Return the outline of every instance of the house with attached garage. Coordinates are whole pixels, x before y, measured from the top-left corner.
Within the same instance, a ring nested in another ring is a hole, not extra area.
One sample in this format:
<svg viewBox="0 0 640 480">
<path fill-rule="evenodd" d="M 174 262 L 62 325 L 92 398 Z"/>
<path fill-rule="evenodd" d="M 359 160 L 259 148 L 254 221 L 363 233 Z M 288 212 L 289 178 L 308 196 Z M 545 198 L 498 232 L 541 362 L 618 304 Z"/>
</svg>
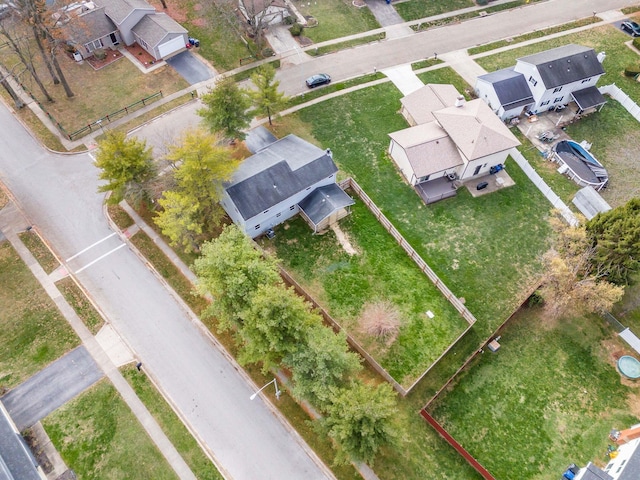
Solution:
<svg viewBox="0 0 640 480">
<path fill-rule="evenodd" d="M 515 67 L 494 72 L 478 77 L 475 88 L 477 96 L 486 101 L 503 120 L 518 116 L 525 110 L 534 114 L 546 111 L 575 101 L 580 112 L 602 106 L 606 101 L 595 85 L 604 73 L 602 62 L 605 57 L 604 53 L 596 54 L 593 49 L 579 45 L 570 44 L 517 59 Z"/>
<path fill-rule="evenodd" d="M 338 169 L 333 160 L 331 151 L 321 149 L 294 135 L 289 135 L 265 146 L 243 161 L 225 186 L 221 201 L 221 205 L 232 220 L 249 236 L 253 238 L 265 233 L 277 225 L 300 213 L 314 231 L 318 233 L 349 213 L 349 207 L 355 203 L 336 183 L 336 176 Z"/>
<path fill-rule="evenodd" d="M 77 52 L 84 58 L 91 56 L 95 50 L 105 48 L 114 48 L 122 43 L 128 46 L 137 43 L 156 60 L 160 60 L 184 50 L 188 42 L 188 31 L 165 13 L 156 12 L 154 7 L 143 0 L 93 0 L 69 5 L 53 16 L 62 25 L 68 41 L 76 45 Z"/>
<path fill-rule="evenodd" d="M 428 100 L 428 104 L 436 109 L 427 113 L 423 111 L 416 115 L 417 108 L 409 102 L 406 110 L 410 112 L 414 121 L 418 119 L 427 121 L 403 130 L 390 133 L 389 154 L 408 183 L 413 186 L 427 204 L 456 195 L 457 181 L 464 182 L 501 171 L 510 149 L 519 145 L 519 141 L 493 112 L 484 101 L 478 99 L 467 102 L 456 91 L 456 99 L 453 104 L 448 100 L 440 103 L 432 97 Z M 439 87 L 440 91 L 447 90 Z"/>
</svg>

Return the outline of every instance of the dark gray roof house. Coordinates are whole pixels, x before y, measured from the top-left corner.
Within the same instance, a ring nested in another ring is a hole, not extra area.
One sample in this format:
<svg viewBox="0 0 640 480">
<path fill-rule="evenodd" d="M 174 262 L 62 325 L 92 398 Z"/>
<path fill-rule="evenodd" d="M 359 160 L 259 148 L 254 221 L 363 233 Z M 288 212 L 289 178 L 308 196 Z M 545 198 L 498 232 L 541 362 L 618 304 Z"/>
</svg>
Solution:
<svg viewBox="0 0 640 480">
<path fill-rule="evenodd" d="M 5 480 L 42 480 L 36 461 L 21 435 L 17 432 L 4 407 L 0 406 L 0 479 Z"/>
<path fill-rule="evenodd" d="M 322 204 L 327 203 L 327 197 L 317 193 L 317 189 L 335 184 L 338 169 L 333 161 L 331 152 L 320 148 L 294 135 L 288 136 L 269 144 L 250 157 L 244 160 L 225 187 L 222 201 L 222 205 L 234 222 L 244 228 L 247 234 L 253 237 L 258 235 L 298 213 L 300 209 L 299 204 L 305 200 L 305 208 L 319 224 L 321 215 L 327 211 Z M 351 199 L 339 188 L 323 191 L 332 198 L 330 203 L 346 207 Z"/>
<path fill-rule="evenodd" d="M 547 89 L 553 88 L 604 74 L 605 72 L 593 49 L 579 45 L 574 44 L 570 44 L 521 58 L 516 61 L 533 65 L 537 68 L 544 84 Z"/>
<path fill-rule="evenodd" d="M 478 77 L 478 80 L 486 82 L 492 85 L 501 106 L 505 111 L 526 106 L 535 102 L 526 80 L 522 74 L 514 71 L 514 67 L 510 67 L 483 75 Z"/>
</svg>

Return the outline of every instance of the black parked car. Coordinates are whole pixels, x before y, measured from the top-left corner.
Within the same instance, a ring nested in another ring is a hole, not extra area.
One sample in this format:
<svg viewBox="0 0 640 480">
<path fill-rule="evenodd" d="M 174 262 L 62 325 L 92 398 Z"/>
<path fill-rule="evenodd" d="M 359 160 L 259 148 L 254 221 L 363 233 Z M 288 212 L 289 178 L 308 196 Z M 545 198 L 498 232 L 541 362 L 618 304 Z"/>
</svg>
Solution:
<svg viewBox="0 0 640 480">
<path fill-rule="evenodd" d="M 327 74 L 319 74 L 309 77 L 306 81 L 306 85 L 310 88 L 314 88 L 321 85 L 327 84 L 331 82 L 331 77 Z"/>
<path fill-rule="evenodd" d="M 640 26 L 638 23 L 631 21 L 626 21 L 621 24 L 621 29 L 628 32 L 629 33 L 633 36 L 636 37 L 640 36 Z"/>
</svg>

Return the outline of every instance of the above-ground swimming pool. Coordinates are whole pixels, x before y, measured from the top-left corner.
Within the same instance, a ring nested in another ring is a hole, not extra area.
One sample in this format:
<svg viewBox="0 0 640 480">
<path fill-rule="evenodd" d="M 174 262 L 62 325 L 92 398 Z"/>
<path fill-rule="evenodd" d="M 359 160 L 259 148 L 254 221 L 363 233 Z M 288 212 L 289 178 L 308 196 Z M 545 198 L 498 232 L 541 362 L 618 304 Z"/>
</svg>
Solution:
<svg viewBox="0 0 640 480">
<path fill-rule="evenodd" d="M 571 140 L 564 140 L 555 145 L 554 149 L 557 156 L 567 167 L 572 173 L 573 180 L 582 186 L 592 185 L 598 191 L 605 186 L 608 181 L 608 174 L 606 170 L 602 165 L 590 152 L 586 150 L 578 143 Z"/>
<path fill-rule="evenodd" d="M 620 372 L 623 375 L 629 378 L 634 379 L 640 378 L 640 361 L 633 357 L 625 355 L 621 357 L 618 361 L 618 368 Z"/>
</svg>

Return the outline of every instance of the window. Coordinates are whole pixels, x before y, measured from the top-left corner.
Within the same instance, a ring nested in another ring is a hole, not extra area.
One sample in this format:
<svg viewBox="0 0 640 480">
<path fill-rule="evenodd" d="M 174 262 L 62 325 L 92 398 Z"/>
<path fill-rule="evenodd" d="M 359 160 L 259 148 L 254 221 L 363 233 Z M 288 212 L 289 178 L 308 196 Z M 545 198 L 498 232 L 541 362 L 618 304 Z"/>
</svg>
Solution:
<svg viewBox="0 0 640 480">
<path fill-rule="evenodd" d="M 548 100 L 543 102 L 539 105 L 541 106 L 544 106 L 549 104 L 550 102 L 550 100 Z"/>
<path fill-rule="evenodd" d="M 590 78 L 586 78 L 588 79 L 584 79 L 580 82 L 582 83 L 586 83 L 590 81 L 592 79 Z"/>
<path fill-rule="evenodd" d="M 563 96 L 561 97 L 557 97 L 556 100 L 555 98 L 553 103 L 557 103 L 562 101 L 564 97 Z"/>
<path fill-rule="evenodd" d="M 97 39 L 99 40 L 96 40 L 86 44 L 85 47 L 89 53 L 93 52 L 95 50 L 103 47 L 103 44 L 101 39 Z"/>
<path fill-rule="evenodd" d="M 529 78 L 529 82 L 534 86 L 538 85 L 537 84 L 537 80 L 535 80 L 531 75 Z"/>
<path fill-rule="evenodd" d="M 255 230 L 259 230 L 260 228 L 260 224 L 256 225 L 254 228 Z"/>
<path fill-rule="evenodd" d="M 562 86 L 558 87 L 556 87 L 553 91 L 553 93 L 556 93 L 561 91 L 562 90 Z"/>
<path fill-rule="evenodd" d="M 263 214 L 265 214 L 269 212 L 269 210 L 268 209 L 264 211 Z"/>
<path fill-rule="evenodd" d="M 307 187 L 306 190 L 307 191 L 311 190 L 311 187 Z"/>
<path fill-rule="evenodd" d="M 281 212 L 278 212 L 276 215 L 276 217 L 280 217 L 281 216 Z"/>
<path fill-rule="evenodd" d="M 293 206 L 290 206 L 290 211 L 293 211 L 295 209 L 295 205 L 291 205 Z"/>
</svg>

